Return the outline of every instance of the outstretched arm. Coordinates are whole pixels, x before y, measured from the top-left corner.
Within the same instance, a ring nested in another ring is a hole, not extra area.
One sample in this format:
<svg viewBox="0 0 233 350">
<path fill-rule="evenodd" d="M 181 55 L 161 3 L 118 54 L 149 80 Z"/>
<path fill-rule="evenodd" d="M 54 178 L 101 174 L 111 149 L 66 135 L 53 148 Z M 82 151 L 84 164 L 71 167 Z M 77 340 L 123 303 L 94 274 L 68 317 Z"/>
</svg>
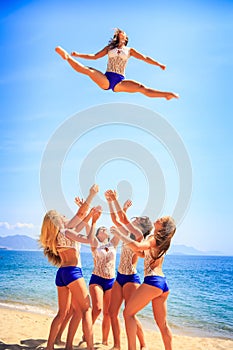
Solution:
<svg viewBox="0 0 233 350">
<path fill-rule="evenodd" d="M 112 199 L 110 194 L 109 191 L 106 191 L 105 193 L 105 197 L 107 201 L 109 207 L 110 213 L 111 218 L 114 224 L 117 225 L 118 223 L 117 219 L 118 219 L 117 215 L 114 210 Z M 119 238 L 117 236 L 113 236 L 112 240 L 111 238 L 111 243 L 112 243 L 114 247 L 118 247 L 117 246 L 119 242 Z"/>
<path fill-rule="evenodd" d="M 84 217 L 86 216 L 90 206 L 91 202 L 96 194 L 98 193 L 99 189 L 98 185 L 95 184 L 90 188 L 88 197 L 86 198 L 85 202 L 83 202 L 75 216 L 69 221 L 65 224 L 65 227 L 68 228 L 73 228 L 80 224 Z"/>
<path fill-rule="evenodd" d="M 98 52 L 94 54 L 85 54 L 79 53 L 75 51 L 71 52 L 71 56 L 77 57 L 85 59 L 94 60 L 104 57 L 106 54 L 107 56 L 108 50 L 108 46 L 105 47 L 101 50 Z"/>
<path fill-rule="evenodd" d="M 107 201 L 109 207 L 110 213 L 111 218 L 114 224 L 117 225 L 118 213 L 116 213 L 113 205 L 113 201 L 115 197 L 114 195 L 113 197 L 113 191 L 109 190 L 105 192 L 105 197 Z"/>
<path fill-rule="evenodd" d="M 150 57 L 140 53 L 133 48 L 131 48 L 130 51 L 130 56 L 134 57 L 138 59 L 146 62 L 147 63 L 158 66 L 162 69 L 165 70 L 166 68 L 166 66 L 162 64 Z"/>
<path fill-rule="evenodd" d="M 136 252 L 140 252 L 141 251 L 150 249 L 155 243 L 155 241 L 152 236 L 151 238 L 145 241 L 138 242 L 133 240 L 127 234 L 127 236 L 121 232 L 121 228 L 117 228 L 113 226 L 109 229 L 112 234 L 120 239 L 125 243 L 129 245 L 130 249 L 131 249 Z"/>
<path fill-rule="evenodd" d="M 77 233 L 77 231 L 72 229 L 66 229 L 59 230 L 64 233 L 65 233 L 66 236 L 72 240 L 75 241 L 82 243 L 90 244 L 93 245 L 95 237 L 94 238 L 96 227 L 96 223 L 100 216 L 102 212 L 102 208 L 99 206 L 97 207 L 96 207 L 91 211 L 92 213 L 92 222 L 90 230 L 88 236 Z"/>
<path fill-rule="evenodd" d="M 96 223 L 97 221 L 100 217 L 102 213 L 102 207 L 100 206 L 98 206 L 93 209 L 92 218 L 92 223 L 89 232 L 87 236 L 88 243 L 90 244 L 92 249 L 96 249 L 96 248 L 98 245 L 98 241 L 95 235 L 96 233 Z"/>
<path fill-rule="evenodd" d="M 92 208 L 83 220 L 75 227 L 75 231 L 78 232 L 80 232 L 85 226 L 86 230 L 87 236 L 90 230 L 90 227 L 89 222 L 93 215 L 93 210 L 94 212 L 95 208 L 96 207 Z"/>
<path fill-rule="evenodd" d="M 127 228 L 127 230 L 135 236 L 136 240 L 139 240 L 143 238 L 143 236 L 141 230 L 134 225 L 132 223 L 128 218 L 125 211 L 121 208 L 120 204 L 117 198 L 117 194 L 116 191 L 109 190 L 108 192 L 111 193 L 112 199 L 113 197 L 113 202 L 117 212 L 117 214 L 121 223 L 125 225 Z M 114 223 L 119 227 L 119 222 Z"/>
</svg>

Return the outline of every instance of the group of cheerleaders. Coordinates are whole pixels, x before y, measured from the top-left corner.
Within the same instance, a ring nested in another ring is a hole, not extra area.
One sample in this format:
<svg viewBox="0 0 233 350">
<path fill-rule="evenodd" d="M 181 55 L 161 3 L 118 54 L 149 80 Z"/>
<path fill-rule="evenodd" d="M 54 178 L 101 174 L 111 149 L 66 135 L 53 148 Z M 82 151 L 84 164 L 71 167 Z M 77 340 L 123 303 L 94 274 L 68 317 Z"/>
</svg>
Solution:
<svg viewBox="0 0 233 350">
<path fill-rule="evenodd" d="M 114 345 L 112 349 L 120 349 L 120 323 L 119 314 L 121 306 L 124 300 L 125 307 L 123 312 L 128 342 L 128 349 L 136 350 L 136 337 L 138 337 L 141 349 L 146 349 L 146 342 L 142 326 L 136 315 L 142 309 L 151 301 L 155 320 L 161 333 L 164 346 L 166 350 L 172 350 L 172 335 L 167 322 L 166 311 L 166 304 L 169 293 L 167 282 L 162 270 L 164 256 L 169 247 L 176 228 L 174 220 L 169 216 L 158 219 L 153 224 L 147 216 L 136 217 L 131 220 L 128 219 L 126 212 L 131 204 L 129 200 L 121 208 L 116 191 L 111 190 L 105 191 L 105 196 L 114 227 L 109 228 L 113 238 L 110 238 L 107 228 L 102 226 L 96 229 L 96 224 L 102 213 L 101 206 L 90 208 L 91 201 L 98 192 L 98 185 L 93 185 L 90 189 L 88 197 L 85 201 L 75 198 L 79 208 L 75 216 L 70 221 L 53 209 L 46 213 L 43 221 L 40 238 L 40 242 L 49 261 L 59 267 L 56 276 L 56 283 L 58 294 L 58 312 L 52 322 L 47 345 L 48 350 L 54 349 L 54 344 L 61 344 L 61 334 L 69 321 L 66 343 L 66 349 L 73 349 L 73 340 L 80 321 L 82 320 L 83 337 L 82 341 L 86 341 L 88 350 L 94 350 L 93 331 L 92 327 L 99 315 L 103 310 L 102 333 L 102 343 L 107 346 L 110 328 L 112 328 Z M 90 299 L 87 287 L 82 272 L 80 257 L 80 243 L 90 244 L 93 257 L 94 269 L 89 283 Z M 144 280 L 142 285 L 136 268 L 138 257 L 144 258 Z M 120 261 L 115 279 L 116 250 L 120 239 L 122 243 Z M 86 234 L 79 233 L 85 228 Z"/>
<path fill-rule="evenodd" d="M 40 238 L 40 242 L 49 261 L 59 267 L 56 277 L 56 283 L 58 294 L 58 312 L 52 322 L 47 345 L 47 350 L 53 350 L 55 344 L 62 345 L 61 336 L 67 324 L 69 324 L 65 346 L 66 350 L 73 350 L 73 340 L 79 324 L 82 319 L 83 341 L 87 343 L 87 350 L 94 350 L 93 326 L 101 311 L 103 312 L 102 331 L 102 343 L 108 346 L 108 338 L 111 327 L 113 335 L 113 349 L 119 350 L 121 346 L 120 341 L 120 332 L 121 328 L 119 314 L 121 306 L 124 300 L 125 307 L 123 312 L 129 350 L 136 350 L 136 337 L 140 344 L 140 349 L 146 349 L 146 343 L 142 325 L 135 315 L 151 301 L 155 320 L 160 330 L 165 350 L 172 350 L 172 335 L 167 322 L 166 311 L 169 289 L 162 268 L 164 256 L 170 246 L 171 240 L 176 230 L 175 221 L 169 216 L 158 219 L 153 224 L 148 217 L 136 217 L 130 221 L 126 215 L 126 211 L 132 203 L 128 199 L 123 207 L 119 204 L 116 191 L 108 190 L 105 194 L 113 224 L 110 230 L 112 236 L 111 240 L 106 227 L 95 228 L 102 211 L 100 206 L 91 208 L 90 203 L 99 190 L 97 185 L 93 185 L 90 189 L 89 194 L 85 201 L 77 197 L 76 202 L 79 208 L 77 213 L 70 221 L 53 209 L 46 213 L 43 221 Z M 141 93 L 149 97 L 160 97 L 168 100 L 179 97 L 177 93 L 156 90 L 148 87 L 136 81 L 125 79 L 125 67 L 130 56 L 134 57 L 165 70 L 166 66 L 132 48 L 127 48 L 128 38 L 124 31 L 116 29 L 113 37 L 105 48 L 95 54 L 82 54 L 75 52 L 69 53 L 59 46 L 54 49 L 62 58 L 68 62 L 75 71 L 88 76 L 101 88 L 105 90 L 111 89 L 115 92 Z M 82 272 L 80 254 L 80 243 L 90 244 L 94 263 L 94 269 L 89 284 L 89 293 Z M 84 66 L 72 57 L 95 60 L 108 55 L 107 69 L 105 74 L 91 67 Z M 142 285 L 136 269 L 138 257 L 144 258 L 144 280 Z M 116 250 L 120 239 L 122 243 L 121 254 L 116 279 L 115 278 Z M 86 234 L 79 233 L 86 228 Z"/>
</svg>

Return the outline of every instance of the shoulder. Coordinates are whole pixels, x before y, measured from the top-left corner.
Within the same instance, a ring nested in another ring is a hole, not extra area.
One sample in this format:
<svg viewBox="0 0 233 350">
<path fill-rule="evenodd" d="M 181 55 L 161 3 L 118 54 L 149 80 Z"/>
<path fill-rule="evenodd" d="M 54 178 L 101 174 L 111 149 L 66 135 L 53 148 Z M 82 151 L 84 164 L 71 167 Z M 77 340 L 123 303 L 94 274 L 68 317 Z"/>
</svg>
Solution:
<svg viewBox="0 0 233 350">
<path fill-rule="evenodd" d="M 107 45 L 104 49 L 108 52 L 112 51 L 116 48 L 109 46 L 111 45 Z"/>
<path fill-rule="evenodd" d="M 157 247 L 156 246 L 156 242 L 154 236 L 154 234 L 152 234 L 147 237 L 147 241 L 150 243 L 150 247 L 153 248 Z"/>
<path fill-rule="evenodd" d="M 131 47 L 127 48 L 129 49 L 129 54 L 131 55 L 137 52 L 134 48 Z"/>
<path fill-rule="evenodd" d="M 102 49 L 105 50 L 107 53 L 110 49 L 111 51 L 110 45 L 107 45 Z"/>
</svg>

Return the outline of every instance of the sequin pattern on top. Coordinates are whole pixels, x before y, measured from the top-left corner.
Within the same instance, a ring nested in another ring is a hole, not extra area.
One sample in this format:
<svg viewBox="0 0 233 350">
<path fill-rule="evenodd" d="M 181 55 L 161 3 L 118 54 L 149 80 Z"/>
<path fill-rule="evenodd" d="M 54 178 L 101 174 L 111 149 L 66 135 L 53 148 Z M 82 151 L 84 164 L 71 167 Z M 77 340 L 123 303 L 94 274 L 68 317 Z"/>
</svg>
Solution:
<svg viewBox="0 0 233 350">
<path fill-rule="evenodd" d="M 122 274 L 129 275 L 138 273 L 137 272 L 136 267 L 136 263 L 133 264 L 133 256 L 135 255 L 134 251 L 129 248 L 127 244 L 122 244 L 120 259 L 119 267 L 118 268 L 118 272 Z"/>
<path fill-rule="evenodd" d="M 125 74 L 125 70 L 129 56 L 130 48 L 126 47 L 120 48 L 120 49 L 116 47 L 116 48 L 113 49 L 108 51 L 108 55 L 107 72 L 114 72 L 120 74 L 124 76 Z"/>
<path fill-rule="evenodd" d="M 71 248 L 75 249 L 78 253 L 78 261 L 77 266 L 80 267 L 81 267 L 81 263 L 80 248 L 80 243 L 76 241 L 71 240 L 70 238 L 66 237 L 65 232 L 64 233 L 60 231 L 59 230 L 57 237 L 57 249 L 62 248 Z"/>
<path fill-rule="evenodd" d="M 110 279 L 115 277 L 115 273 L 116 253 L 116 249 L 111 242 L 107 243 L 108 244 L 98 246 L 95 250 L 92 251 L 94 262 L 94 268 L 92 273 L 103 278 Z"/>
</svg>

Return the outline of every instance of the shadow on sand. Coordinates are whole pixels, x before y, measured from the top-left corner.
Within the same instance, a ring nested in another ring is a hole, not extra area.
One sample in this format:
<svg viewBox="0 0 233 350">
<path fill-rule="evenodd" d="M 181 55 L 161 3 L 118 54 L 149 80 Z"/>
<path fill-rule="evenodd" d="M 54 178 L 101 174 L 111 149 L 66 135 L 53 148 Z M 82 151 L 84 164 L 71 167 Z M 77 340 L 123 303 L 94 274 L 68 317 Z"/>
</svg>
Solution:
<svg viewBox="0 0 233 350">
<path fill-rule="evenodd" d="M 46 345 L 47 341 L 46 339 L 25 339 L 27 340 L 22 340 L 21 339 L 20 344 L 8 344 L 1 341 L 0 342 L 0 350 L 34 350 L 32 349 L 38 350 L 42 350 L 46 349 Z M 83 343 L 77 346 L 74 345 L 73 348 L 79 350 L 77 349 L 81 349 L 83 350 L 86 348 L 84 344 L 84 342 L 81 342 Z M 58 350 L 64 350 L 64 345 L 63 347 L 57 346 L 55 344 L 55 349 Z M 95 345 L 95 349 L 97 350 L 100 343 L 96 343 Z"/>
</svg>

